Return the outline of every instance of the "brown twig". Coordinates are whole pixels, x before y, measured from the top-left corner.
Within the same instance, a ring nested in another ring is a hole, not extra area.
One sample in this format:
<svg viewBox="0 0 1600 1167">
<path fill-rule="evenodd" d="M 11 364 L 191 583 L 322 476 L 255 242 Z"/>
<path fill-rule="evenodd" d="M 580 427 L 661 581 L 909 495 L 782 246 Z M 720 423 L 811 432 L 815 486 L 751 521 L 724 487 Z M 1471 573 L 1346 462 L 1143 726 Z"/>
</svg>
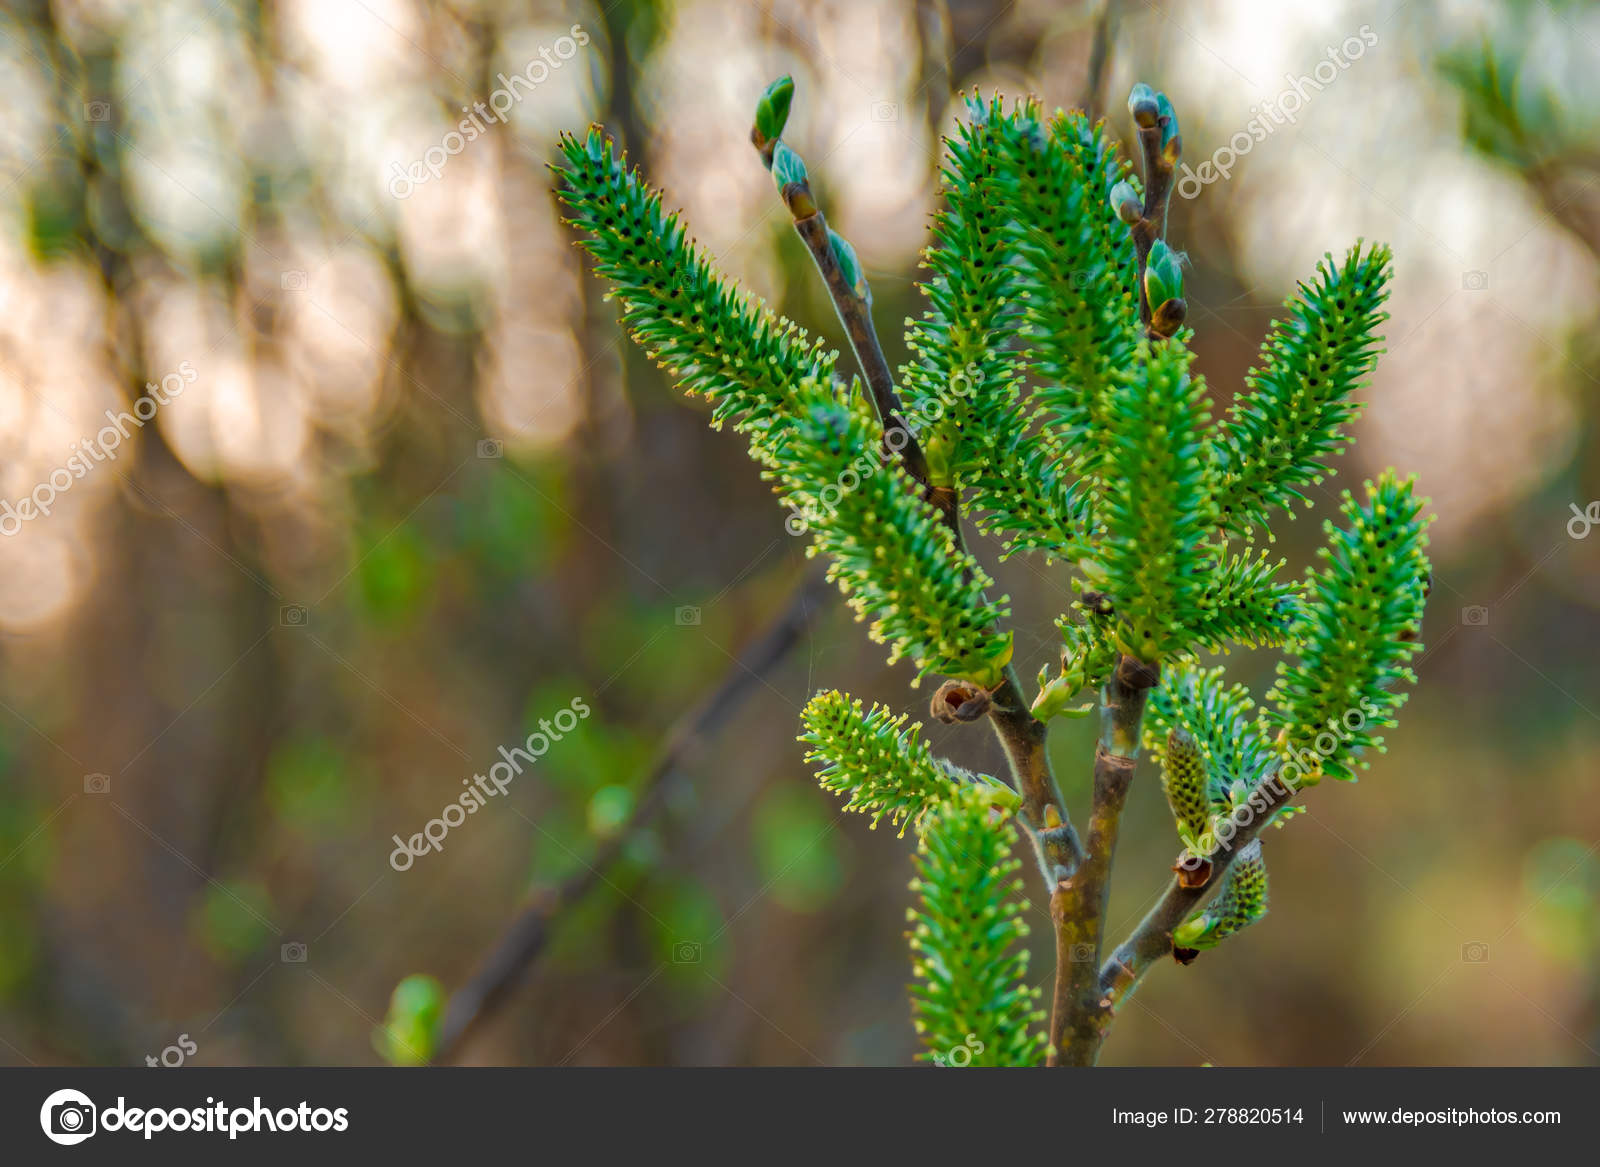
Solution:
<svg viewBox="0 0 1600 1167">
<path fill-rule="evenodd" d="M 1141 321 L 1149 328 L 1155 306 L 1149 304 L 1144 287 L 1144 276 L 1150 251 L 1156 240 L 1164 238 L 1172 183 L 1177 161 L 1181 154 L 1181 136 L 1174 136 L 1164 149 L 1162 142 L 1166 119 L 1158 113 L 1152 101 L 1134 110 L 1135 126 L 1143 162 L 1144 196 L 1140 219 L 1131 225 L 1131 233 L 1136 247 Z"/>
<path fill-rule="evenodd" d="M 1096 1061 L 1108 1024 L 1098 980 L 1110 886 L 1110 877 L 1123 811 L 1136 766 L 1143 718 L 1150 690 L 1159 682 L 1159 668 L 1123 655 L 1103 688 L 1101 703 L 1101 738 L 1097 745 L 1093 773 L 1093 799 L 1085 859 L 1073 876 L 1058 883 L 1052 894 L 1051 912 L 1057 938 L 1057 966 L 1053 991 L 1048 1065 L 1091 1065 Z"/>
<path fill-rule="evenodd" d="M 1275 811 L 1292 800 L 1298 789 L 1274 773 L 1261 780 L 1243 804 L 1251 807 L 1252 817 L 1242 825 L 1210 857 L 1210 878 L 1189 887 L 1176 877 L 1161 898 L 1129 936 L 1104 963 L 1099 972 L 1098 985 L 1107 1027 L 1119 1006 L 1128 997 L 1156 961 L 1173 953 L 1172 932 L 1220 886 L 1227 870 L 1240 851 L 1260 835 Z"/>
<path fill-rule="evenodd" d="M 638 802 L 626 823 L 598 849 L 587 865 L 562 883 L 536 891 L 481 962 L 477 971 L 449 999 L 432 1061 L 437 1064 L 452 1059 L 469 1033 L 482 1024 L 499 1006 L 540 956 L 565 913 L 594 890 L 637 834 L 649 827 L 665 806 L 674 780 L 706 741 L 807 634 L 828 588 L 823 572 L 812 569 L 797 586 L 785 608 L 727 672 L 717 687 L 692 711 L 678 721 L 668 735 L 641 784 Z"/>
<path fill-rule="evenodd" d="M 808 179 L 785 185 L 779 193 L 791 214 L 795 231 L 807 248 L 825 286 L 866 383 L 883 430 L 884 448 L 897 452 L 905 469 L 918 484 L 961 546 L 958 493 L 952 486 L 932 483 L 926 454 L 902 415 L 895 379 L 878 339 L 868 297 L 859 294 L 845 274 L 834 251 L 826 218 L 812 194 Z M 764 140 L 757 130 L 751 139 L 769 171 L 778 139 Z"/>
</svg>

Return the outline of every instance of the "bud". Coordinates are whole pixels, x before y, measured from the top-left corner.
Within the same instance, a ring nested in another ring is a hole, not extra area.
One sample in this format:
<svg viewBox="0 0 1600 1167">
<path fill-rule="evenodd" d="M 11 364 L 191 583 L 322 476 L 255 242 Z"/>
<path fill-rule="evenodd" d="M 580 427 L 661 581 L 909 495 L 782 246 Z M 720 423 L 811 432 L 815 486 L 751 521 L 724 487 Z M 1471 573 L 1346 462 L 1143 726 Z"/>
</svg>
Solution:
<svg viewBox="0 0 1600 1167">
<path fill-rule="evenodd" d="M 1109 198 L 1110 204 L 1123 222 L 1131 225 L 1138 222 L 1142 217 L 1142 200 L 1138 191 L 1132 183 L 1126 180 L 1121 180 L 1112 188 Z"/>
<path fill-rule="evenodd" d="M 808 218 L 818 212 L 810 191 L 805 164 L 798 154 L 779 139 L 773 148 L 771 169 L 775 184 L 796 220 Z"/>
<path fill-rule="evenodd" d="M 1133 86 L 1128 101 L 1128 109 L 1136 124 L 1142 128 L 1148 128 L 1156 125 L 1161 112 L 1155 91 L 1147 84 L 1141 82 Z"/>
<path fill-rule="evenodd" d="M 1164 150 L 1172 140 L 1177 137 L 1179 133 L 1178 120 L 1173 106 L 1165 93 L 1158 93 L 1156 97 L 1158 112 L 1158 119 L 1162 129 L 1161 145 Z"/>
<path fill-rule="evenodd" d="M 373 1034 L 374 1047 L 391 1063 L 401 1065 L 425 1064 L 433 1055 L 445 1003 L 445 994 L 439 982 L 431 976 L 411 975 L 402 980 L 393 991 L 388 1012 L 383 1024 Z"/>
<path fill-rule="evenodd" d="M 1176 255 L 1164 241 L 1159 239 L 1154 242 L 1148 255 L 1145 274 L 1145 291 L 1148 302 L 1153 312 L 1169 300 L 1182 297 L 1182 279 L 1181 268 Z"/>
<path fill-rule="evenodd" d="M 787 74 L 774 81 L 766 88 L 758 101 L 755 117 L 755 138 L 757 147 L 763 149 L 782 135 L 790 112 L 794 91 L 794 81 Z"/>
<path fill-rule="evenodd" d="M 804 162 L 796 152 L 780 141 L 776 145 L 773 152 L 772 171 L 774 182 L 781 192 L 786 186 L 808 183 L 808 176 Z"/>
<path fill-rule="evenodd" d="M 1186 318 L 1186 301 L 1180 297 L 1172 297 L 1158 305 L 1152 313 L 1151 330 L 1157 337 L 1170 338 L 1181 328 Z"/>
<path fill-rule="evenodd" d="M 830 227 L 828 234 L 831 249 L 845 279 L 858 299 L 870 305 L 871 297 L 870 289 L 862 271 L 857 254 L 850 243 Z"/>
<path fill-rule="evenodd" d="M 1092 702 L 1077 708 L 1069 708 L 1068 703 L 1082 687 L 1082 676 L 1070 677 L 1066 673 L 1050 680 L 1047 667 L 1041 670 L 1037 678 L 1040 690 L 1029 709 L 1037 720 L 1046 721 L 1057 716 L 1080 718 L 1087 716 L 1096 708 Z"/>
</svg>

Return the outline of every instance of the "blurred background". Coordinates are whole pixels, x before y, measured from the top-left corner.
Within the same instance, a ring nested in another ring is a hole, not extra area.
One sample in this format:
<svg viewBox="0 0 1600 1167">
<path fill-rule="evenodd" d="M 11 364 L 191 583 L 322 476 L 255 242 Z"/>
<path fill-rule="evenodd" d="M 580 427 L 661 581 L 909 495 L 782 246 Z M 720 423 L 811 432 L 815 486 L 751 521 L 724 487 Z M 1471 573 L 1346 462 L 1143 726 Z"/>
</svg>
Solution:
<svg viewBox="0 0 1600 1167">
<path fill-rule="evenodd" d="M 910 842 L 841 815 L 803 766 L 796 711 L 821 686 L 924 714 L 926 701 L 827 591 L 781 661 L 734 662 L 790 604 L 808 564 L 736 436 L 714 433 L 625 337 L 555 211 L 547 168 L 558 131 L 603 122 L 741 285 L 842 346 L 841 331 L 746 135 L 757 94 L 786 70 L 799 85 L 790 131 L 830 217 L 864 258 L 891 362 L 898 363 L 953 93 L 974 86 L 1078 105 L 1087 93 L 1101 0 L 822 0 L 793 3 L 444 0 L 11 0 L 0 22 L 0 639 L 0 1063 L 366 1064 L 383 1057 L 373 1038 L 403 977 L 482 987 L 516 919 L 540 934 L 448 1058 L 467 1064 L 906 1064 L 916 1050 L 904 995 Z M 1109 1064 L 1592 1064 L 1600 1060 L 1600 536 L 1600 297 L 1600 11 L 1585 3 L 1197 3 L 1119 3 L 1110 15 L 1104 83 L 1112 135 L 1129 139 L 1123 96 L 1140 79 L 1172 95 L 1191 168 L 1214 159 L 1216 178 L 1175 196 L 1169 238 L 1193 263 L 1185 287 L 1201 368 L 1224 407 L 1279 305 L 1325 252 L 1385 239 L 1397 255 L 1386 356 L 1328 496 L 1386 464 L 1417 472 L 1439 515 L 1420 687 L 1359 785 L 1324 784 L 1271 847 L 1273 910 L 1264 923 L 1188 968 L 1158 967 L 1107 1044 Z M 1177 844 L 1153 774 L 1134 788 L 1111 912 L 1120 937 L 1163 886 Z M 994 568 L 1012 599 L 1025 678 L 1058 651 L 1050 620 L 1071 597 L 1063 568 L 1015 559 Z M 536 729 L 550 747 L 481 809 L 415 855 L 399 848 Z M 1069 802 L 1086 804 L 1091 730 L 1080 722 L 1052 742 Z M 740 705 L 663 762 L 664 741 L 721 684 Z M 968 766 L 1003 765 L 987 732 L 935 725 L 936 746 Z M 1318 536 L 1320 515 L 1280 528 L 1280 549 L 1299 570 Z M 1230 662 L 1261 693 L 1273 654 Z M 1041 910 L 1033 972 L 1046 984 L 1053 963 Z"/>
</svg>

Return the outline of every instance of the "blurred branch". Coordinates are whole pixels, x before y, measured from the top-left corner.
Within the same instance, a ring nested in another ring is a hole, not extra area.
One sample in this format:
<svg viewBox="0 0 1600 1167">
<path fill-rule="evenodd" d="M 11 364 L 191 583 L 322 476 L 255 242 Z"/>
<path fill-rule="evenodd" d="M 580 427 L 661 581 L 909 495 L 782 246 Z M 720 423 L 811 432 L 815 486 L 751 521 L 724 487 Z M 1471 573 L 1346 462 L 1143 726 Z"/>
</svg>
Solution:
<svg viewBox="0 0 1600 1167">
<path fill-rule="evenodd" d="M 675 723 L 642 782 L 638 802 L 628 821 L 600 848 L 585 868 L 558 885 L 537 889 L 481 963 L 476 973 L 452 995 L 446 1008 L 432 1062 L 449 1062 L 469 1033 L 491 1016 L 546 948 L 563 915 L 584 898 L 600 883 L 634 838 L 651 826 L 664 807 L 674 781 L 705 742 L 808 634 L 828 586 L 823 570 L 813 569 L 799 582 L 782 612 L 743 655 L 731 665 L 716 688 L 692 711 Z"/>
<path fill-rule="evenodd" d="M 1081 104 L 1091 124 L 1104 117 L 1106 110 L 1106 92 L 1109 79 L 1110 50 L 1116 34 L 1118 19 L 1118 0 L 1103 0 L 1095 25 L 1087 78 Z"/>
</svg>

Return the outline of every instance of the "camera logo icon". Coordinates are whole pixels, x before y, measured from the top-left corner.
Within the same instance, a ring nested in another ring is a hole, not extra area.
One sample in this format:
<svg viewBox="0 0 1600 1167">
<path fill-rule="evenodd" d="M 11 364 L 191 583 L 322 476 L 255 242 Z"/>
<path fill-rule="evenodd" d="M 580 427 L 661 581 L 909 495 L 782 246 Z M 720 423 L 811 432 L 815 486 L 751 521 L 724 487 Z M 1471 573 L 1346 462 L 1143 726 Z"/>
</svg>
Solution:
<svg viewBox="0 0 1600 1167">
<path fill-rule="evenodd" d="M 476 456 L 481 459 L 498 459 L 503 457 L 504 444 L 501 440 L 488 438 L 478 440 L 476 448 Z"/>
<path fill-rule="evenodd" d="M 701 608 L 694 606 L 681 606 L 675 609 L 675 624 L 680 627 L 697 626 L 701 624 Z"/>
<path fill-rule="evenodd" d="M 304 627 L 308 620 L 308 610 L 302 605 L 286 605 L 280 608 L 280 623 L 287 627 Z"/>
<path fill-rule="evenodd" d="M 308 287 L 308 274 L 302 270 L 286 270 L 281 273 L 280 284 L 283 291 L 297 292 L 306 291 Z"/>
<path fill-rule="evenodd" d="M 1462 961 L 1466 963 L 1484 963 L 1488 962 L 1490 954 L 1489 944 L 1481 942 L 1468 942 L 1462 946 Z"/>
<path fill-rule="evenodd" d="M 1070 952 L 1070 961 L 1076 963 L 1095 961 L 1095 948 L 1093 944 L 1081 943 L 1072 945 Z"/>
<path fill-rule="evenodd" d="M 105 122 L 109 120 L 111 111 L 110 103 L 102 100 L 84 103 L 83 110 L 84 120 L 88 122 Z"/>
<path fill-rule="evenodd" d="M 109 794 L 111 786 L 111 779 L 108 774 L 97 772 L 84 775 L 84 793 L 89 794 Z"/>
<path fill-rule="evenodd" d="M 1487 626 L 1489 622 L 1489 609 L 1480 605 L 1465 606 L 1461 611 L 1461 622 L 1464 626 L 1479 627 Z"/>
<path fill-rule="evenodd" d="M 695 964 L 701 962 L 702 952 L 702 946 L 699 942 L 680 941 L 674 944 L 672 951 L 672 962 L 678 964 Z"/>
<path fill-rule="evenodd" d="M 1481 270 L 1473 270 L 1462 273 L 1462 289 L 1469 291 L 1479 291 L 1486 290 L 1489 286 L 1489 273 Z"/>
<path fill-rule="evenodd" d="M 307 946 L 304 942 L 291 942 L 281 945 L 280 951 L 281 963 L 306 963 L 308 953 Z"/>
<path fill-rule="evenodd" d="M 92 1101 L 81 1092 L 70 1089 L 61 1089 L 50 1094 L 43 1103 L 40 1114 L 41 1127 L 48 1138 L 60 1145 L 75 1145 L 96 1134 L 97 1110 Z"/>
<path fill-rule="evenodd" d="M 871 109 L 871 119 L 876 122 L 890 122 L 897 119 L 899 112 L 899 107 L 895 103 L 879 101 L 872 104 Z"/>
</svg>

